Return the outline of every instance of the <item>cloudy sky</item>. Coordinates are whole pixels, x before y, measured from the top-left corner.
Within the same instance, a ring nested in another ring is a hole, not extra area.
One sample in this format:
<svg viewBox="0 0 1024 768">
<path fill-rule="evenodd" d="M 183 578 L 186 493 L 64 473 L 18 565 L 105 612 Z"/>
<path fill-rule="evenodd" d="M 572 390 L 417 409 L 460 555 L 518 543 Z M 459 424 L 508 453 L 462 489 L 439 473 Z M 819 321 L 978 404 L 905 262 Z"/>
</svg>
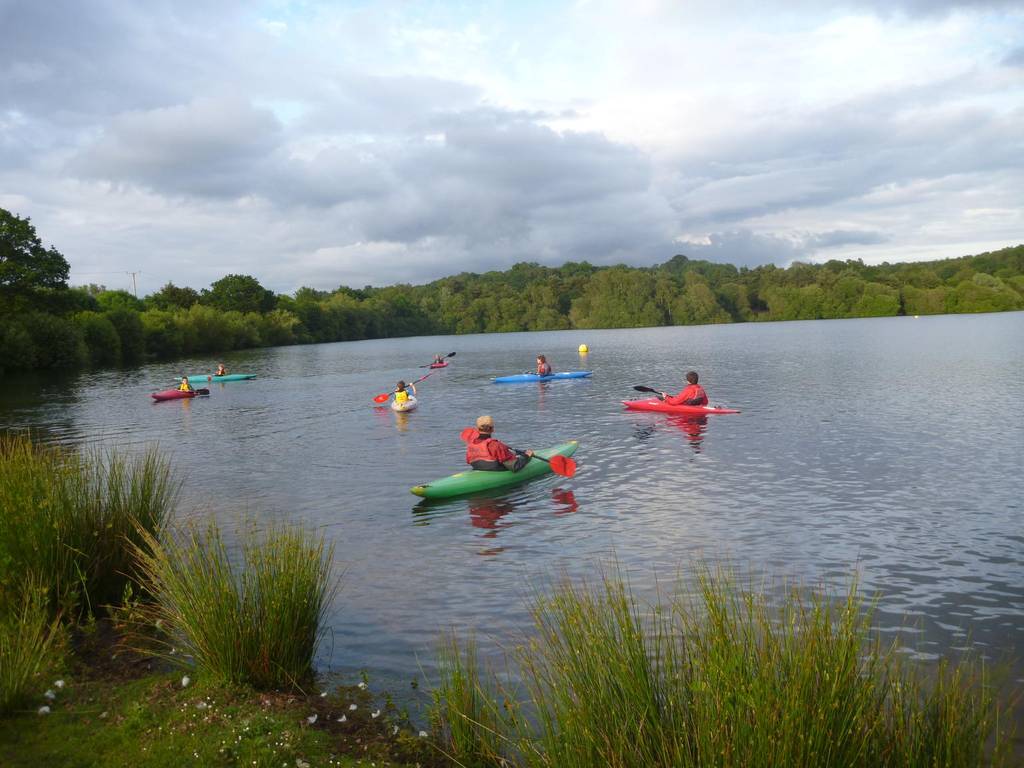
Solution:
<svg viewBox="0 0 1024 768">
<path fill-rule="evenodd" d="M 962 255 L 1024 242 L 1024 3 L 976 0 L 792 0 L 782 3 L 735 0 L 587 0 L 199 2 L 188 0 L 0 0 L 0 206 L 32 219 L 45 243 L 55 245 L 72 263 L 72 282 L 126 287 L 137 270 L 141 295 L 169 281 L 200 287 L 229 272 L 247 272 L 278 291 L 428 280 L 454 272 L 507 267 L 517 261 L 653 264 L 677 253 L 743 265 L 859 257 L 871 263 Z"/>
</svg>

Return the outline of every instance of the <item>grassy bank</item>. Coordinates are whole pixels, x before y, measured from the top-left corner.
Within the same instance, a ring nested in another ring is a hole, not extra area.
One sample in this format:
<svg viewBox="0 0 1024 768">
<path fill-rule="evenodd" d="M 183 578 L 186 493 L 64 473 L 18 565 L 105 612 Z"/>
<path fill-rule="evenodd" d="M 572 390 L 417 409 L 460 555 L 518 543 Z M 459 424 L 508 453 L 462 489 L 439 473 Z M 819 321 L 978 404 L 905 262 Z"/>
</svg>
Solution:
<svg viewBox="0 0 1024 768">
<path fill-rule="evenodd" d="M 655 606 L 642 606 L 619 578 L 609 578 L 596 590 L 569 585 L 534 601 L 535 634 L 512 651 L 500 676 L 479 666 L 473 644 L 450 640 L 443 652 L 443 679 L 435 694 L 433 721 L 444 751 L 465 766 L 747 766 L 970 766 L 1006 764 L 1008 744 L 1007 721 L 988 671 L 978 664 L 944 665 L 928 671 L 904 661 L 894 645 L 885 645 L 871 630 L 871 613 L 852 589 L 842 601 L 792 591 L 780 606 L 758 592 L 740 589 L 728 575 L 703 573 L 699 580 L 699 598 Z"/>
<path fill-rule="evenodd" d="M 369 694 L 357 688 L 335 692 L 326 697 L 254 692 L 251 688 L 196 681 L 183 688 L 181 673 L 154 673 L 131 680 L 113 676 L 85 680 L 69 675 L 44 717 L 34 713 L 0 720 L 0 764 L 8 768 L 26 768 L 47 765 L 75 768 L 198 766 L 259 766 L 267 768 L 320 768 L 324 766 L 406 766 L 435 764 L 425 740 L 406 727 L 392 733 L 399 722 L 394 712 L 372 716 L 380 707 Z"/>
</svg>

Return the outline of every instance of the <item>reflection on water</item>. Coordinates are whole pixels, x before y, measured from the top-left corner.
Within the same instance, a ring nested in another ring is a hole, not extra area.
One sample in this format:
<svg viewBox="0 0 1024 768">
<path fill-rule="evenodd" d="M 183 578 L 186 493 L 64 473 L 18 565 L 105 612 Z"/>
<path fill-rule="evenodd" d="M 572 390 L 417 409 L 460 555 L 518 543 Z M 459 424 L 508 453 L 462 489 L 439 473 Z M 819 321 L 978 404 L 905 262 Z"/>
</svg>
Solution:
<svg viewBox="0 0 1024 768">
<path fill-rule="evenodd" d="M 911 625 L 914 651 L 922 655 L 955 653 L 970 638 L 988 658 L 1024 657 L 1024 418 L 1024 312 L 998 315 L 756 324 L 705 327 L 402 339 L 247 351 L 224 360 L 234 370 L 258 373 L 256 380 L 215 385 L 209 397 L 153 404 L 148 393 L 174 386 L 181 374 L 209 370 L 208 358 L 70 377 L 32 376 L 4 380 L 0 427 L 33 428 L 43 439 L 134 448 L 157 442 L 171 455 L 185 488 L 183 512 L 213 513 L 229 528 L 239 516 L 300 521 L 325 533 L 345 571 L 344 588 L 329 618 L 331 642 L 318 663 L 327 670 L 367 669 L 397 692 L 430 667 L 438 633 L 453 627 L 508 636 L 531 625 L 523 600 L 528 582 L 546 575 L 593 576 L 596 564 L 614 554 L 638 590 L 653 595 L 657 583 L 697 556 L 807 583 L 840 583 L 858 568 L 864 593 L 879 595 L 877 620 L 884 629 Z M 495 416 L 499 437 L 512 446 L 541 449 L 574 438 L 580 440 L 575 478 L 546 477 L 482 497 L 421 505 L 408 489 L 465 467 L 460 431 L 483 412 Z M 689 416 L 624 411 L 639 371 L 650 386 L 671 388 L 689 368 L 697 370 L 711 399 L 741 408 L 741 415 Z M 372 398 L 399 379 L 414 380 L 440 347 L 459 351 L 451 365 L 419 386 L 418 409 L 404 414 L 373 406 Z M 489 377 L 521 371 L 541 351 L 568 366 L 595 370 L 591 379 L 495 386 Z M 583 364 L 574 352 L 583 341 L 592 349 Z M 1014 679 L 1024 682 L 1024 663 L 1012 665 Z M 964 404 L 964 391 L 980 394 L 978 404 Z"/>
</svg>

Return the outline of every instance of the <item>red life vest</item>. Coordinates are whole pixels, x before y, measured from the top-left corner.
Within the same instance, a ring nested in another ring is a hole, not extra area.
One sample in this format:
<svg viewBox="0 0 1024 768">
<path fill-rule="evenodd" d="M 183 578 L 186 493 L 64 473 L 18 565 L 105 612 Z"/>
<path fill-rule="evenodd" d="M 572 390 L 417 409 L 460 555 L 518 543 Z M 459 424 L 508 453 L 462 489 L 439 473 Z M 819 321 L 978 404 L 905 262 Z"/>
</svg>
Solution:
<svg viewBox="0 0 1024 768">
<path fill-rule="evenodd" d="M 676 396 L 666 398 L 665 402 L 670 405 L 680 405 L 685 404 L 704 405 L 708 405 L 708 399 L 706 394 L 702 387 L 698 384 L 690 384 Z M 687 401 L 691 401 L 696 399 L 700 402 L 692 403 L 687 403 Z"/>
<path fill-rule="evenodd" d="M 476 461 L 497 462 L 501 463 L 515 459 L 515 455 L 507 446 L 497 439 L 478 434 L 467 441 L 466 461 L 468 465 Z"/>
</svg>

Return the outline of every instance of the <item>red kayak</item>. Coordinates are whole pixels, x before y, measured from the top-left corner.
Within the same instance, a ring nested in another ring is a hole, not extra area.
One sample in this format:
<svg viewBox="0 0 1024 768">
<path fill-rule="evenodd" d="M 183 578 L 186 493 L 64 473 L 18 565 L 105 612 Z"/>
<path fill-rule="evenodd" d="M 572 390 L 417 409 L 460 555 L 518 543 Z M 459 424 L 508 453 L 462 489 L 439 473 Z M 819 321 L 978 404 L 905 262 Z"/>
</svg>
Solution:
<svg viewBox="0 0 1024 768">
<path fill-rule="evenodd" d="M 205 388 L 191 391 L 183 391 L 175 389 L 171 389 L 150 394 L 152 398 L 157 401 L 161 401 L 179 399 L 186 399 L 195 397 L 199 395 L 209 395 L 209 390 Z"/>
<path fill-rule="evenodd" d="M 648 411 L 683 414 L 733 414 L 740 413 L 739 409 L 719 408 L 707 406 L 675 405 L 670 405 L 657 398 L 650 399 L 621 401 L 626 408 L 632 410 Z"/>
<path fill-rule="evenodd" d="M 450 364 L 447 361 L 439 363 L 433 363 L 428 367 L 432 369 L 437 369 L 446 367 Z"/>
</svg>

